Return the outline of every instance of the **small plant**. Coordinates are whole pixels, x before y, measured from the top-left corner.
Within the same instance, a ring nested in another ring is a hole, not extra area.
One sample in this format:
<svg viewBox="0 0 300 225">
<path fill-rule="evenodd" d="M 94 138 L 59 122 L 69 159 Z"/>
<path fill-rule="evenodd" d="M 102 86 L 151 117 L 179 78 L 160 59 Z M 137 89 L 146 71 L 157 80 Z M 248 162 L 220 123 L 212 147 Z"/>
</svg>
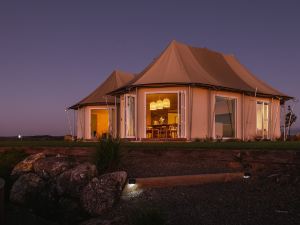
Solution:
<svg viewBox="0 0 300 225">
<path fill-rule="evenodd" d="M 93 162 L 96 166 L 99 172 L 102 173 L 109 169 L 113 168 L 113 167 L 118 165 L 120 160 L 120 140 L 118 139 L 114 139 L 110 137 L 106 138 L 108 139 L 101 139 L 99 143 L 96 148 L 95 152 L 92 157 Z"/>
<path fill-rule="evenodd" d="M 166 223 L 165 216 L 163 212 L 157 208 L 145 207 L 141 207 L 138 209 L 133 211 L 129 219 L 130 225 L 165 225 Z"/>
</svg>

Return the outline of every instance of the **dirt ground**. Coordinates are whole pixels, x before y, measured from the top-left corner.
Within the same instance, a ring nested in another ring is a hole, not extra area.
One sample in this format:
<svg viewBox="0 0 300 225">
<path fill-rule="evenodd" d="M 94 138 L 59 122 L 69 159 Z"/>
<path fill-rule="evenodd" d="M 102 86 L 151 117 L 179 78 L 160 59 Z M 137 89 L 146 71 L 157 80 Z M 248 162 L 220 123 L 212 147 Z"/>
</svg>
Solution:
<svg viewBox="0 0 300 225">
<path fill-rule="evenodd" d="M 214 225 L 218 224 L 231 225 L 245 225 L 260 224 L 285 225 L 300 224 L 300 151 L 269 151 L 208 150 L 160 150 L 124 149 L 121 163 L 119 168 L 128 172 L 129 177 L 147 177 L 181 175 L 208 173 L 215 173 L 243 171 L 247 168 L 252 174 L 251 178 L 238 181 L 223 183 L 214 183 L 196 186 L 186 186 L 138 190 L 136 194 L 122 199 L 116 204 L 114 210 L 104 216 L 104 218 L 117 220 L 116 224 L 129 224 L 129 218 L 137 208 L 155 208 L 160 210 L 170 225 Z M 84 160 L 89 159 L 90 149 L 59 149 L 53 150 L 42 150 L 58 154 L 69 154 Z"/>
<path fill-rule="evenodd" d="M 244 170 L 241 165 L 247 165 L 253 176 L 249 179 L 225 183 L 214 183 L 196 186 L 187 186 L 137 190 L 137 194 L 130 198 L 123 198 L 116 207 L 115 211 L 107 217 L 121 217 L 121 224 L 126 224 L 128 217 L 137 208 L 157 208 L 164 213 L 168 224 L 173 225 L 185 225 L 198 224 L 208 225 L 223 224 L 228 225 L 273 224 L 284 225 L 300 224 L 300 161 L 299 152 L 285 151 L 232 151 L 228 150 L 190 151 L 168 151 L 158 152 L 154 150 L 150 152 L 130 151 L 123 159 L 123 168 L 133 177 L 159 176 L 227 172 Z"/>
</svg>

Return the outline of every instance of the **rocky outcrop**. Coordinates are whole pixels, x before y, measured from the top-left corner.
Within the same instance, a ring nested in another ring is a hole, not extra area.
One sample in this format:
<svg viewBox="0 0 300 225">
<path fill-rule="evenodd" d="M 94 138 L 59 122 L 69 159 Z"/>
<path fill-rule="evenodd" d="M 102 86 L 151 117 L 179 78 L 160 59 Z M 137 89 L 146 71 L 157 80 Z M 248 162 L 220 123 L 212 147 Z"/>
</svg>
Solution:
<svg viewBox="0 0 300 225">
<path fill-rule="evenodd" d="M 60 195 L 66 194 L 71 196 L 72 197 L 79 197 L 80 195 L 81 190 L 89 183 L 91 179 L 97 176 L 97 170 L 96 166 L 90 163 L 82 163 L 84 164 L 80 164 L 73 168 L 64 172 L 58 176 L 57 181 L 57 185 L 56 185 L 59 196 Z"/>
<path fill-rule="evenodd" d="M 47 157 L 43 154 L 37 154 L 29 157 L 19 164 L 14 170 L 12 175 L 19 176 L 13 185 L 10 194 L 10 198 L 11 202 L 30 209 L 38 215 L 50 219 L 59 218 L 67 224 L 75 224 L 85 219 L 88 214 L 93 215 L 99 215 L 111 208 L 117 201 L 120 197 L 121 192 L 127 178 L 127 172 L 117 172 L 106 174 L 99 176 L 95 165 L 87 162 L 81 164 L 70 158 L 65 156 Z M 99 224 L 114 224 L 109 221 L 104 220 Z"/>
<path fill-rule="evenodd" d="M 38 196 L 45 186 L 46 184 L 44 180 L 35 174 L 33 173 L 29 173 L 23 175 L 18 178 L 12 187 L 10 194 L 10 198 L 11 202 L 23 205 L 29 205 L 31 206 L 37 200 Z"/>
<path fill-rule="evenodd" d="M 11 175 L 13 178 L 17 178 L 22 175 L 26 173 L 32 172 L 33 170 L 33 164 L 37 161 L 46 157 L 47 156 L 43 153 L 36 153 L 38 154 L 31 155 L 26 158 L 22 161 L 17 164 L 14 168 L 11 174 Z"/>
<path fill-rule="evenodd" d="M 34 169 L 34 172 L 39 176 L 45 179 L 53 178 L 73 167 L 76 165 L 74 161 L 68 157 L 62 156 L 57 156 L 55 157 L 48 157 L 41 159 L 37 160 L 33 165 Z"/>
<path fill-rule="evenodd" d="M 81 202 L 84 209 L 87 212 L 92 215 L 100 215 L 112 207 L 120 197 L 121 192 L 125 184 L 127 178 L 127 174 L 124 170 L 119 172 L 116 172 L 102 175 L 102 176 L 94 178 L 92 180 L 83 190 L 81 194 Z"/>
</svg>

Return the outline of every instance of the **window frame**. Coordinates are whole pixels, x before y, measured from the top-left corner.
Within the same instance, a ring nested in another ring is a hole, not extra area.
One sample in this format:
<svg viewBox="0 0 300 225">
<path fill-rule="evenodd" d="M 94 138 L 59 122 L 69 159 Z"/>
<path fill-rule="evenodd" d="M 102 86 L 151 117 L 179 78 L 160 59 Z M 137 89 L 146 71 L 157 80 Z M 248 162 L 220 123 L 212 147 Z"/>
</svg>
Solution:
<svg viewBox="0 0 300 225">
<path fill-rule="evenodd" d="M 147 118 L 146 120 L 147 114 L 147 95 L 150 94 L 177 94 L 177 98 L 178 104 L 177 109 L 178 113 L 177 113 L 179 117 L 179 113 L 181 110 L 179 105 L 179 101 L 180 93 L 184 93 L 185 104 L 184 109 L 185 114 L 184 117 L 185 122 L 184 127 L 185 131 L 184 133 L 184 137 L 179 136 L 181 135 L 179 131 L 179 122 L 177 128 L 178 135 L 177 133 L 178 138 L 186 138 L 187 136 L 187 97 L 186 90 L 165 90 L 163 91 L 148 91 L 144 92 L 144 130 L 143 134 L 144 138 L 147 138 L 146 132 L 147 122 Z M 178 118 L 181 124 L 181 116 Z"/>
<path fill-rule="evenodd" d="M 216 139 L 216 132 L 215 128 L 216 124 L 215 118 L 216 114 L 216 97 L 221 97 L 225 98 L 234 99 L 236 104 L 235 105 L 235 116 L 234 114 L 235 122 L 235 133 L 234 137 L 223 137 L 221 138 L 226 140 L 233 139 L 237 139 L 238 129 L 237 123 L 238 113 L 238 105 L 239 103 L 238 98 L 237 96 L 233 96 L 224 94 L 215 94 L 214 97 L 214 105 L 213 110 L 214 108 L 213 115 L 213 138 Z"/>
<path fill-rule="evenodd" d="M 265 138 L 263 122 L 262 124 L 263 128 L 262 126 L 263 135 L 259 138 L 263 139 L 270 139 L 270 130 L 271 130 L 270 128 L 271 122 L 270 118 L 271 114 L 271 102 L 267 100 L 256 100 L 255 103 L 256 103 L 255 108 L 255 116 L 256 114 L 255 121 L 255 131 L 256 137 L 259 137 L 258 134 L 257 121 L 258 113 L 257 111 L 258 103 L 262 103 L 263 105 L 263 111 L 262 115 L 263 115 L 262 121 L 264 121 L 264 105 L 267 104 L 268 106 L 268 127 L 267 134 L 266 138 Z"/>
</svg>

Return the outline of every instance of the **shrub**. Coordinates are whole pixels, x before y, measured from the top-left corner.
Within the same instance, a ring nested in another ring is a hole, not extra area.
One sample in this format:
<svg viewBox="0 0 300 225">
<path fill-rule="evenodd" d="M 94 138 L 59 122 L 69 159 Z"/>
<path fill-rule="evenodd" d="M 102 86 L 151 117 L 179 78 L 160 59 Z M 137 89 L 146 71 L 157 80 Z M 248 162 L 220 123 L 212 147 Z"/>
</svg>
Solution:
<svg viewBox="0 0 300 225">
<path fill-rule="evenodd" d="M 100 140 L 99 143 L 96 148 L 95 152 L 92 157 L 93 162 L 96 166 L 99 172 L 102 173 L 109 169 L 112 169 L 113 167 L 118 165 L 120 161 L 120 140 L 109 137 L 109 138 Z"/>
<path fill-rule="evenodd" d="M 157 208 L 145 207 L 141 207 L 138 209 L 133 211 L 129 219 L 129 224 L 132 225 L 165 225 L 166 223 L 165 216 L 163 212 Z"/>
</svg>

